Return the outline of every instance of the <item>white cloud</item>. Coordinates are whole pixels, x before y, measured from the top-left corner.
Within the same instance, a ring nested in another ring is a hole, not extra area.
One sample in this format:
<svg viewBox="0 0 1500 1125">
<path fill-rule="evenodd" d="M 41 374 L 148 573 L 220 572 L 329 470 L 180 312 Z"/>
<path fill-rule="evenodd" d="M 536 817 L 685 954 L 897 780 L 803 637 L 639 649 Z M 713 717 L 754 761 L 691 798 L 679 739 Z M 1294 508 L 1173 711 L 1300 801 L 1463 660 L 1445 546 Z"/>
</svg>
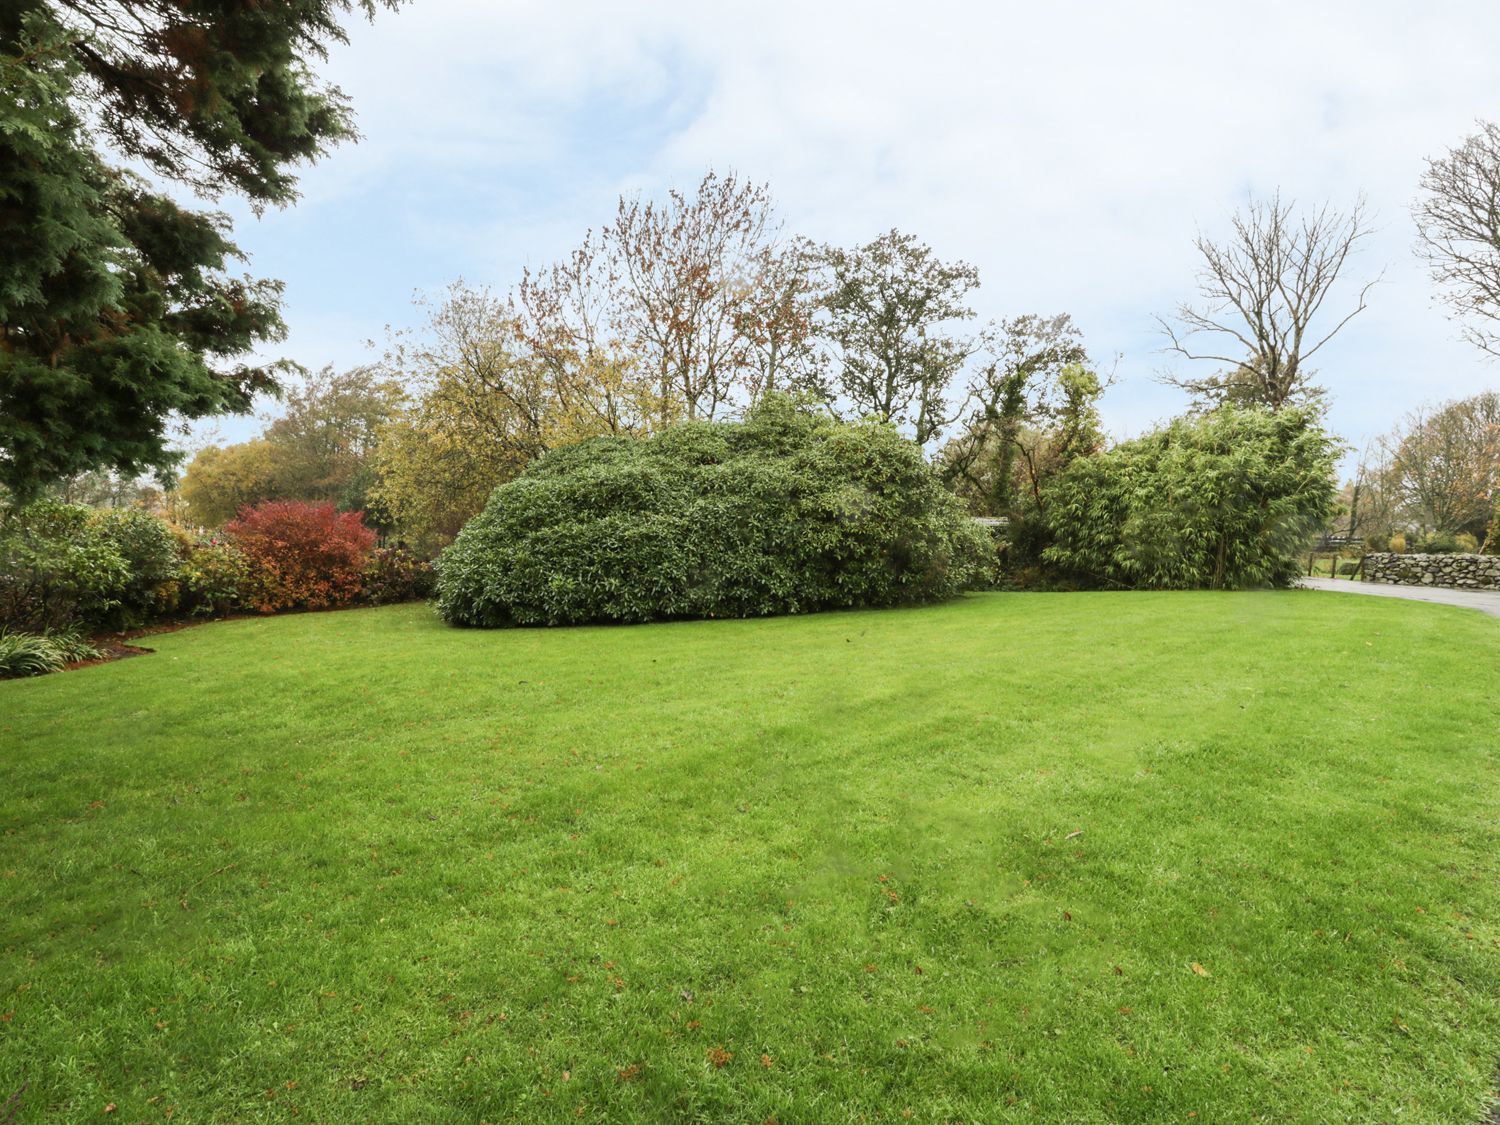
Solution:
<svg viewBox="0 0 1500 1125">
<path fill-rule="evenodd" d="M 1180 397 L 1151 380 L 1164 363 L 1150 317 L 1193 295 L 1194 232 L 1218 233 L 1249 190 L 1345 204 L 1364 192 L 1382 227 L 1353 271 L 1387 276 L 1364 313 L 1319 358 L 1337 429 L 1360 441 L 1418 402 L 1494 386 L 1500 373 L 1455 339 L 1410 251 L 1409 204 L 1424 157 L 1460 139 L 1478 116 L 1500 117 L 1500 7 L 1479 1 L 1418 8 L 1398 2 L 1043 4 L 584 3 L 545 5 L 456 0 L 422 0 L 357 32 L 328 68 L 354 101 L 366 139 L 310 171 L 296 216 L 271 217 L 246 235 L 259 271 L 288 278 L 294 349 L 305 363 L 358 360 L 356 342 L 407 316 L 407 294 L 457 275 L 504 285 L 527 263 L 547 261 L 609 215 L 618 192 L 693 182 L 708 165 L 771 181 L 791 228 L 823 240 L 861 241 L 895 224 L 980 267 L 984 316 L 1070 310 L 1100 355 L 1124 354 L 1105 414 L 1116 430 L 1135 431 L 1178 408 Z"/>
</svg>

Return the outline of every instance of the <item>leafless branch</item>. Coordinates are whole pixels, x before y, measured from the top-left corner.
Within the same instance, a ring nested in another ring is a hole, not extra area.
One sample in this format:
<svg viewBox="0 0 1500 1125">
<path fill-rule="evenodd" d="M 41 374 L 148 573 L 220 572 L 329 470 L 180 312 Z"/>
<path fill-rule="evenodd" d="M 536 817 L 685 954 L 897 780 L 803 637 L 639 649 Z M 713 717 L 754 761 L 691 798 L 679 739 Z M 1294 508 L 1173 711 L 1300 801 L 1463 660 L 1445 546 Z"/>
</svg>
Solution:
<svg viewBox="0 0 1500 1125">
<path fill-rule="evenodd" d="M 1490 355 L 1500 357 L 1500 124 L 1480 121 L 1478 131 L 1442 157 L 1430 159 L 1420 182 L 1422 193 L 1413 209 L 1418 231 L 1418 251 L 1425 260 L 1446 304 L 1463 325 L 1463 337 Z"/>
<path fill-rule="evenodd" d="M 1200 233 L 1195 243 L 1203 262 L 1199 274 L 1200 303 L 1180 305 L 1172 321 L 1157 317 L 1169 350 L 1191 361 L 1211 361 L 1225 366 L 1229 372 L 1206 378 L 1176 378 L 1167 380 L 1209 399 L 1235 398 L 1258 402 L 1274 410 L 1315 393 L 1307 362 L 1367 306 L 1368 293 L 1380 277 L 1362 285 L 1351 308 L 1325 330 L 1314 326 L 1327 321 L 1322 310 L 1351 260 L 1371 231 L 1363 199 L 1345 213 L 1326 205 L 1300 214 L 1294 203 L 1275 195 L 1267 200 L 1253 200 L 1232 221 L 1232 237 L 1219 243 Z M 1232 341 L 1244 350 L 1236 355 L 1225 348 L 1194 344 L 1198 337 Z"/>
</svg>

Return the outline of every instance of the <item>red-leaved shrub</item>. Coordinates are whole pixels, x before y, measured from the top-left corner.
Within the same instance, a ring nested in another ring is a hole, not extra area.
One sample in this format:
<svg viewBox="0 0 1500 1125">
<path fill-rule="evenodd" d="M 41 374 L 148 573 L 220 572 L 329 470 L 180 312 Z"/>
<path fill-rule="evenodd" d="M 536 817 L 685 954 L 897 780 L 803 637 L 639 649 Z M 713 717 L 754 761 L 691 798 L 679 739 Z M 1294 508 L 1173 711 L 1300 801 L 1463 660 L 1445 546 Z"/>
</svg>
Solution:
<svg viewBox="0 0 1500 1125">
<path fill-rule="evenodd" d="M 315 609 L 351 603 L 361 592 L 363 574 L 377 535 L 363 523 L 362 512 L 338 512 L 333 504 L 296 501 L 267 501 L 241 510 L 240 517 L 226 526 L 225 532 L 267 581 L 262 612 L 298 607 Z"/>
</svg>

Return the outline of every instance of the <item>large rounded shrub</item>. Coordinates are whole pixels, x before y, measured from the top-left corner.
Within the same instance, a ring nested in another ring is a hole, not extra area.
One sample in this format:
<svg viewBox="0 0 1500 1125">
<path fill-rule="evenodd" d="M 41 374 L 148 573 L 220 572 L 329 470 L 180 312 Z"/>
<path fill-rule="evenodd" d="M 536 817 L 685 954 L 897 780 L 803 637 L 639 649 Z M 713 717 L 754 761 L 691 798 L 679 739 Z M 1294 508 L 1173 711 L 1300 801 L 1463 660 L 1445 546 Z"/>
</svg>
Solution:
<svg viewBox="0 0 1500 1125">
<path fill-rule="evenodd" d="M 1046 516 L 1054 540 L 1042 557 L 1053 578 L 1103 588 L 1182 589 L 1287 586 L 1299 575 L 1298 557 L 1312 535 L 1327 526 L 1335 511 L 1335 473 L 1339 444 L 1323 430 L 1315 410 L 1287 408 L 1274 413 L 1262 409 L 1226 406 L 1206 415 L 1180 418 L 1151 433 L 1072 463 L 1048 489 Z"/>
<path fill-rule="evenodd" d="M 111 612 L 120 607 L 132 577 L 119 543 L 86 507 L 42 499 L 7 515 L 0 522 L 0 627 L 31 632 L 54 632 L 103 623 Z"/>
<path fill-rule="evenodd" d="M 669 618 L 742 617 L 930 601 L 951 596 L 986 577 L 993 550 L 987 537 L 936 479 L 918 448 L 885 425 L 840 423 L 799 409 L 787 399 L 770 398 L 741 423 L 688 423 L 646 440 L 596 439 L 554 451 L 493 493 L 484 511 L 470 522 L 440 560 L 436 602 L 444 618 L 454 624 L 485 626 L 644 621 Z"/>
</svg>

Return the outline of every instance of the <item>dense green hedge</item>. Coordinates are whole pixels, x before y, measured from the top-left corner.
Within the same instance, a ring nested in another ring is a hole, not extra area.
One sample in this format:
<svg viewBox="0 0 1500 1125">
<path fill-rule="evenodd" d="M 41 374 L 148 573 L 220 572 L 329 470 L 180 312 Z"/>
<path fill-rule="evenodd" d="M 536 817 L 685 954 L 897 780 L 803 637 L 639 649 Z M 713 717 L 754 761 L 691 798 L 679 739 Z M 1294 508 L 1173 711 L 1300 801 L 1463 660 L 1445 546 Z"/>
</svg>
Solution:
<svg viewBox="0 0 1500 1125">
<path fill-rule="evenodd" d="M 333 506 L 284 501 L 262 507 L 276 507 L 275 539 L 252 550 L 246 537 L 194 537 L 144 509 L 100 510 L 42 499 L 18 510 L 0 513 L 0 627 L 13 633 L 46 634 L 133 628 L 157 619 L 221 616 L 238 612 L 265 612 L 269 608 L 361 602 L 374 604 L 423 598 L 431 594 L 432 565 L 402 548 L 370 548 L 375 534 L 362 526 L 359 513 L 334 514 Z M 330 524 L 359 532 L 356 551 L 332 552 Z M 307 590 L 325 591 L 337 587 L 339 597 L 311 598 Z M 295 569 L 300 585 L 289 590 L 284 577 Z M 329 559 L 336 556 L 342 569 L 335 574 Z M 245 520 L 265 513 L 246 509 Z"/>
<path fill-rule="evenodd" d="M 838 423 L 772 397 L 741 423 L 688 423 L 648 440 L 596 439 L 549 453 L 519 478 L 499 487 L 440 560 L 437 599 L 442 616 L 454 624 L 490 626 L 752 616 L 929 601 L 952 596 L 985 577 L 993 551 L 988 539 L 938 481 L 917 448 L 886 425 Z"/>
<path fill-rule="evenodd" d="M 1289 584 L 1299 571 L 1295 558 L 1313 533 L 1326 526 L 1335 509 L 1335 463 L 1339 448 L 1311 410 L 1225 407 L 1210 414 L 1179 418 L 1157 431 L 1073 463 L 1048 490 L 1045 515 L 1053 540 L 1042 560 L 1053 576 L 1089 586 L 1121 588 L 1234 588 Z"/>
</svg>

